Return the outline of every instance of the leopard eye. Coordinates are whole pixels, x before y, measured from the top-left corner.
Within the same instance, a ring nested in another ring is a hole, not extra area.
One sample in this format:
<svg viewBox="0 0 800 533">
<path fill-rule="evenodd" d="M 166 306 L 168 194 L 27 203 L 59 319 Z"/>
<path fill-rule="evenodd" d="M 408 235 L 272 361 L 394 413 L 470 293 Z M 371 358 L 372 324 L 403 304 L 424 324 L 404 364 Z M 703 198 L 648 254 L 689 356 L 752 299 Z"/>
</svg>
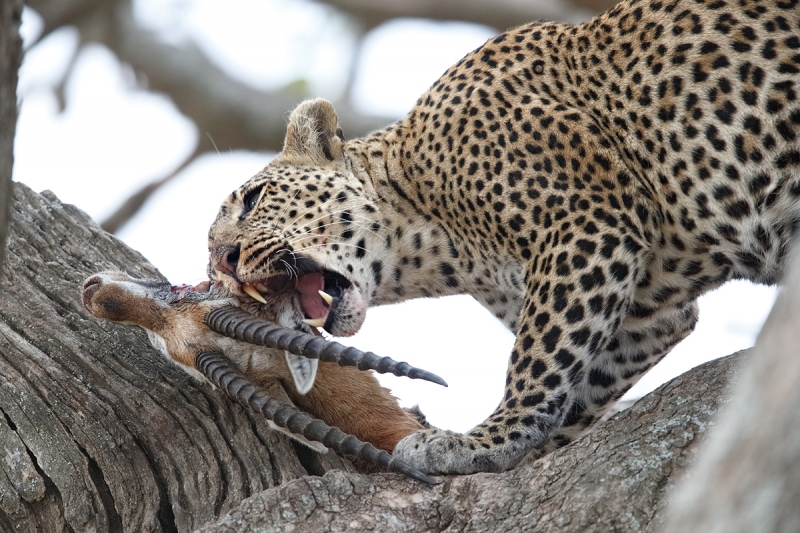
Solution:
<svg viewBox="0 0 800 533">
<path fill-rule="evenodd" d="M 255 208 L 258 202 L 263 186 L 254 189 L 245 195 L 243 201 L 244 209 L 242 215 L 243 216 L 247 214 Z"/>
</svg>

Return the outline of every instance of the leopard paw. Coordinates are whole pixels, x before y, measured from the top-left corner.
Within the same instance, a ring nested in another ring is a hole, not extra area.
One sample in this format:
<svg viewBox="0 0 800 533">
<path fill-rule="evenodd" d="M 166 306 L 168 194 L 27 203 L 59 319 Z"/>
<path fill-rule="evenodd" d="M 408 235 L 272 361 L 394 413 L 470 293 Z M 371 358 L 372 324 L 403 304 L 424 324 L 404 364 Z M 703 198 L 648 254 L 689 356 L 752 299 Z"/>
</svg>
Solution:
<svg viewBox="0 0 800 533">
<path fill-rule="evenodd" d="M 501 472 L 513 467 L 520 457 L 520 451 L 504 447 L 485 444 L 475 437 L 450 431 L 433 428 L 419 431 L 407 436 L 398 443 L 393 452 L 393 456 L 428 474 L 468 474 L 478 472 Z"/>
</svg>

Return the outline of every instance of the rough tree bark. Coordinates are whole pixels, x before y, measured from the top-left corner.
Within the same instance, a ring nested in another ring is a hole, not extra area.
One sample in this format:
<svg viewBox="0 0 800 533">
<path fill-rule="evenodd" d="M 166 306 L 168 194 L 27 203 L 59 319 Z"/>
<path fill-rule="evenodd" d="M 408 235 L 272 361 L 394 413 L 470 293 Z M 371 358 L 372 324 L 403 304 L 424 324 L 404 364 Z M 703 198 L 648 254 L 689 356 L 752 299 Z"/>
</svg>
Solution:
<svg viewBox="0 0 800 533">
<path fill-rule="evenodd" d="M 343 459 L 298 452 L 289 441 L 206 385 L 197 384 L 150 347 L 141 331 L 96 320 L 83 309 L 79 290 L 85 276 L 102 269 L 121 268 L 140 276 L 158 274 L 143 258 L 100 229 L 75 207 L 63 205 L 51 194 L 37 195 L 22 185 L 15 185 L 7 266 L 0 282 L 0 441 L 0 530 L 12 531 L 191 531 L 227 512 L 218 522 L 200 531 L 343 531 L 356 526 L 388 531 L 489 531 L 522 529 L 532 531 L 657 531 L 663 526 L 667 495 L 694 457 L 696 445 L 725 401 L 725 388 L 742 355 L 710 363 L 669 383 L 568 447 L 506 473 L 443 478 L 443 484 L 429 488 L 394 474 L 360 475 Z"/>
<path fill-rule="evenodd" d="M 13 154 L 17 115 L 17 100 L 16 96 L 18 69 L 22 58 L 22 45 L 19 33 L 19 28 L 23 4 L 22 0 L 12 0 L 0 3 L 0 272 L 3 266 L 8 225 L 9 203 L 13 163 Z"/>
<path fill-rule="evenodd" d="M 421 487 L 405 480 L 331 472 L 320 478 L 303 478 L 251 497 L 214 524 L 201 528 L 202 533 L 331 532 L 357 530 L 407 532 L 464 532 L 485 533 L 499 531 L 557 532 L 662 531 L 668 497 L 687 466 L 694 462 L 697 446 L 713 423 L 713 417 L 727 401 L 726 387 L 745 353 L 741 353 L 703 365 L 670 382 L 596 428 L 582 439 L 537 461 L 529 461 L 510 473 L 444 477 L 441 486 Z"/>
<path fill-rule="evenodd" d="M 81 282 L 90 274 L 105 269 L 122 269 L 139 276 L 159 275 L 145 259 L 102 230 L 77 208 L 62 204 L 50 193 L 39 195 L 18 184 L 14 185 L 6 266 L 0 281 L 0 531 L 25 531 L 190 531 L 236 506 L 244 497 L 310 473 L 320 474 L 334 467 L 353 471 L 353 466 L 333 454 L 322 456 L 296 448 L 287 438 L 270 430 L 263 421 L 229 401 L 209 386 L 196 382 L 152 349 L 141 331 L 95 319 L 83 307 L 80 295 Z"/>
<path fill-rule="evenodd" d="M 206 533 L 239 532 L 345 531 L 352 528 L 385 531 L 452 532 L 524 531 L 539 532 L 640 531 L 677 533 L 800 532 L 800 360 L 800 249 L 787 269 L 785 285 L 751 355 L 740 365 L 743 353 L 703 365 L 666 384 L 571 445 L 510 472 L 446 478 L 440 486 L 417 488 L 387 479 L 370 480 L 333 471 L 319 479 L 300 479 L 251 497 L 219 521 L 200 530 Z M 724 404 L 728 404 L 707 445 L 697 454 L 698 446 Z M 726 391 L 732 373 L 743 365 L 729 395 Z"/>
</svg>

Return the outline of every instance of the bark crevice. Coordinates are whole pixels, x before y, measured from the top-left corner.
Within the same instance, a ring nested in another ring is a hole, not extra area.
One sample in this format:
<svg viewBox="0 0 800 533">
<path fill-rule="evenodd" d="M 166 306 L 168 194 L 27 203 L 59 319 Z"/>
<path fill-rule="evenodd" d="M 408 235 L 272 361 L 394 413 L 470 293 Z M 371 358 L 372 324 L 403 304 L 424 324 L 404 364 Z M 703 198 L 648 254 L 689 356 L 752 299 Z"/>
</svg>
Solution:
<svg viewBox="0 0 800 533">
<path fill-rule="evenodd" d="M 107 531 L 122 531 L 122 520 L 116 509 L 114 498 L 106 481 L 102 470 L 92 456 L 87 452 L 85 448 L 78 444 L 78 450 L 86 456 L 87 464 L 87 471 L 101 502 L 107 522 Z"/>
</svg>

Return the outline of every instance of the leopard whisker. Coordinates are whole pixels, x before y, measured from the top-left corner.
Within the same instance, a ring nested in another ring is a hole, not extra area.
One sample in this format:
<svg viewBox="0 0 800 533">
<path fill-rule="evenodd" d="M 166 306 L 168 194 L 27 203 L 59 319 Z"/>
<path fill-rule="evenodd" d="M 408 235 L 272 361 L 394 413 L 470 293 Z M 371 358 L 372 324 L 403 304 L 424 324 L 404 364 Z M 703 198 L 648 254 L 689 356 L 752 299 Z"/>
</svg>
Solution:
<svg viewBox="0 0 800 533">
<path fill-rule="evenodd" d="M 289 264 L 286 260 L 282 259 L 279 260 L 286 266 L 290 278 L 294 277 L 296 279 L 300 277 L 300 272 L 296 267 Z M 292 254 L 295 252 L 291 252 Z"/>
</svg>

